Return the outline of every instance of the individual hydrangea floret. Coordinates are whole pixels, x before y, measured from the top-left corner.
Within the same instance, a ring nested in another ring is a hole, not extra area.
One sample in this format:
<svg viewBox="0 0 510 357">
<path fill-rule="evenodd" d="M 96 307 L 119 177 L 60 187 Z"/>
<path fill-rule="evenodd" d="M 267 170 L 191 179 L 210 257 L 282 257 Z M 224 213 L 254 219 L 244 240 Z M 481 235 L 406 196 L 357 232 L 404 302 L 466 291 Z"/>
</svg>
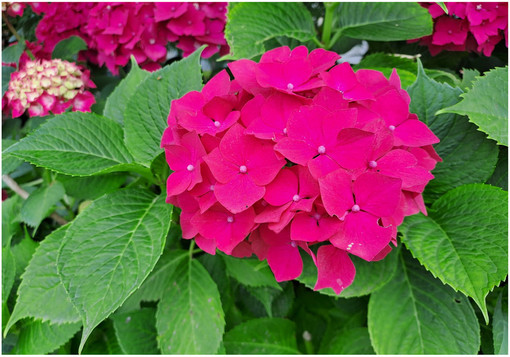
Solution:
<svg viewBox="0 0 510 357">
<path fill-rule="evenodd" d="M 351 253 L 367 261 L 382 260 L 396 243 L 397 228 L 406 216 L 420 212 L 426 213 L 422 195 L 425 186 L 434 177 L 430 172 L 441 159 L 431 146 L 440 141 L 417 116 L 409 112 L 410 97 L 402 87 L 395 69 L 388 80 L 381 72 L 370 70 L 353 71 L 348 63 L 335 65 L 339 55 L 319 48 L 310 52 L 305 46 L 299 46 L 292 50 L 288 47 L 277 48 L 263 54 L 259 62 L 243 59 L 228 64 L 234 79 L 224 70 L 212 78 L 200 92 L 194 91 L 173 102 L 161 143 L 172 172 L 167 181 L 167 201 L 181 208 L 180 221 L 184 239 L 193 239 L 206 252 L 213 254 L 218 250 L 237 257 L 256 255 L 260 260 L 266 260 L 278 281 L 296 279 L 303 271 L 302 251 L 310 255 L 319 270 L 315 289 L 330 287 L 338 294 L 354 281 L 355 268 L 350 258 Z"/>
<path fill-rule="evenodd" d="M 96 102 L 93 94 L 86 89 L 96 87 L 90 79 L 89 71 L 80 69 L 76 64 L 58 59 L 53 60 L 27 60 L 19 70 L 11 74 L 11 78 L 8 89 L 5 94 L 7 108 L 11 111 L 13 117 L 17 117 L 28 111 L 29 116 L 44 116 L 50 113 L 59 114 L 63 112 L 71 106 L 73 111 L 80 111 L 89 112 L 91 107 Z"/>
<path fill-rule="evenodd" d="M 202 57 L 207 58 L 218 52 L 225 53 L 229 50 L 223 33 L 226 20 L 227 3 L 219 2 L 215 3 L 205 2 L 132 3 L 126 2 L 68 3 L 37 3 L 32 6 L 35 12 L 45 14 L 36 29 L 36 35 L 39 42 L 44 43 L 45 51 L 51 51 L 58 42 L 73 35 L 81 37 L 88 44 L 88 50 L 81 52 L 81 57 L 101 66 L 105 65 L 116 75 L 120 67 L 125 66 L 133 55 L 142 68 L 149 70 L 159 69 L 161 64 L 167 60 L 167 42 L 176 43 L 176 47 L 182 50 L 185 58 L 203 44 L 208 45 L 202 53 Z"/>
<path fill-rule="evenodd" d="M 444 50 L 451 51 L 469 51 L 481 53 L 489 57 L 496 46 L 504 37 L 508 48 L 508 3 L 500 2 L 446 2 L 445 4 L 448 10 L 448 16 L 444 11 L 437 3 L 419 3 L 424 7 L 428 9 L 434 20 L 434 30 L 432 35 L 410 41 L 411 42 L 419 41 L 420 45 L 427 45 L 432 55 L 436 55 Z"/>
<path fill-rule="evenodd" d="M 8 16 L 14 17 L 19 16 L 23 16 L 24 10 L 26 6 L 26 4 L 18 2 L 2 2 L 2 12 L 6 12 Z"/>
</svg>

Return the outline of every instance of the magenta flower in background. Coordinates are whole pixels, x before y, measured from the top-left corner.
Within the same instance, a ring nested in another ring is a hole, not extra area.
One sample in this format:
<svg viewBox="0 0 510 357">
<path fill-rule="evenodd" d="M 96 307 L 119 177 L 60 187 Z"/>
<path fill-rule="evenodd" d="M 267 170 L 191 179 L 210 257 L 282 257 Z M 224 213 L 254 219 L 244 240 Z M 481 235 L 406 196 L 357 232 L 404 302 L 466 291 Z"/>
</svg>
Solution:
<svg viewBox="0 0 510 357">
<path fill-rule="evenodd" d="M 8 89 L 5 94 L 4 110 L 11 112 L 12 117 L 18 117 L 28 110 L 29 117 L 36 116 L 44 116 L 50 113 L 57 114 L 63 113 L 67 108 L 72 107 L 72 111 L 90 112 L 90 108 L 96 102 L 93 94 L 86 89 L 95 88 L 94 84 L 90 79 L 90 74 L 88 70 L 82 70 L 77 64 L 57 59 L 52 60 L 20 61 L 21 68 L 17 71 L 12 73 Z"/>
<path fill-rule="evenodd" d="M 112 73 L 117 74 L 120 67 L 125 66 L 133 55 L 142 68 L 153 71 L 161 68 L 160 64 L 167 60 L 167 46 L 170 42 L 183 51 L 183 56 L 186 57 L 202 45 L 208 45 L 201 56 L 207 58 L 218 52 L 227 53 L 228 47 L 223 34 L 226 20 L 227 3 L 185 2 L 153 3 L 109 2 L 96 3 L 88 2 L 57 2 L 55 3 L 31 3 L 34 12 L 44 15 L 36 29 L 37 41 L 45 48 L 39 53 L 34 53 L 40 58 L 48 58 L 57 43 L 62 40 L 71 36 L 80 36 L 87 44 L 88 50 L 80 52 L 80 59 L 89 61 L 100 66 L 106 65 Z"/>
<path fill-rule="evenodd" d="M 19 16 L 23 16 L 24 10 L 26 6 L 26 4 L 19 2 L 2 2 L 2 12 L 6 12 L 8 16 L 14 17 Z"/>
<path fill-rule="evenodd" d="M 201 92 L 191 92 L 173 102 L 161 144 L 166 150 L 169 165 L 174 171 L 169 177 L 167 201 L 182 208 L 181 223 L 184 238 L 193 239 L 205 251 L 213 255 L 217 249 L 227 254 L 239 257 L 255 255 L 261 260 L 266 260 L 278 281 L 295 279 L 301 274 L 303 267 L 301 251 L 311 256 L 318 269 L 317 289 L 331 287 L 337 294 L 352 283 L 356 271 L 349 255 L 354 254 L 368 261 L 382 260 L 396 242 L 397 227 L 405 216 L 421 211 L 426 214 L 422 193 L 426 185 L 433 177 L 430 172 L 440 160 L 431 145 L 440 141 L 409 109 L 410 97 L 402 88 L 395 70 L 388 80 L 382 73 L 371 70 L 353 71 L 349 64 L 334 65 L 339 55 L 322 49 L 309 51 L 303 45 L 293 49 L 282 47 L 266 52 L 258 63 L 250 60 L 239 60 L 229 64 L 234 80 L 224 70 L 211 79 Z M 195 147 L 201 146 L 204 150 L 195 150 L 195 157 L 184 147 L 188 137 L 194 137 Z M 201 176 L 191 185 L 187 165 L 193 165 L 193 170 L 200 170 Z M 177 156 L 182 161 L 177 168 Z"/>
<path fill-rule="evenodd" d="M 470 51 L 484 54 L 489 57 L 496 46 L 504 37 L 508 48 L 508 3 L 500 2 L 446 2 L 445 4 L 448 10 L 448 16 L 437 3 L 420 3 L 420 5 L 428 9 L 434 20 L 434 31 L 432 35 L 410 41 L 411 42 L 420 41 L 420 45 L 427 45 L 432 55 L 436 55 L 444 50 L 451 51 Z"/>
</svg>

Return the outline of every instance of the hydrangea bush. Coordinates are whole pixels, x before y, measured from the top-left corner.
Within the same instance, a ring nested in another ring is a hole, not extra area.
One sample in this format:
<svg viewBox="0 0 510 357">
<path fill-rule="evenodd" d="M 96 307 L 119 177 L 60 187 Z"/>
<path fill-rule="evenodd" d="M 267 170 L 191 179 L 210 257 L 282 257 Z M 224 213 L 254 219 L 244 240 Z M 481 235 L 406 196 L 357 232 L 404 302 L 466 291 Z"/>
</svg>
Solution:
<svg viewBox="0 0 510 357">
<path fill-rule="evenodd" d="M 504 3 L 473 3 L 172 3 L 9 3 L 3 4 L 2 241 L 2 302 L 3 354 L 507 354 L 508 197 L 508 91 L 507 46 L 502 39 L 508 28 Z M 431 41 L 430 50 L 416 42 Z"/>
</svg>

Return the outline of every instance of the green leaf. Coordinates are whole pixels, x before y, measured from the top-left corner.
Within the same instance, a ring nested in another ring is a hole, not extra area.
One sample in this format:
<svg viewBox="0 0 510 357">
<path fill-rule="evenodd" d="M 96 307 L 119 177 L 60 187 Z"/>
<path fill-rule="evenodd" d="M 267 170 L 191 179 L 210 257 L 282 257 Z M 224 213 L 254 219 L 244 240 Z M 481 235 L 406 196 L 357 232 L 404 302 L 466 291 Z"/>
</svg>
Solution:
<svg viewBox="0 0 510 357">
<path fill-rule="evenodd" d="M 150 74 L 150 72 L 140 69 L 133 56 L 131 59 L 131 69 L 127 76 L 119 83 L 112 93 L 108 96 L 103 113 L 103 115 L 116 121 L 122 125 L 124 122 L 124 118 L 127 105 L 135 92 L 138 85 L 144 81 Z"/>
<path fill-rule="evenodd" d="M 85 176 L 110 172 L 128 170 L 133 159 L 123 142 L 123 132 L 121 126 L 113 120 L 90 113 L 74 112 L 56 116 L 50 119 L 33 133 L 16 144 L 8 148 L 6 152 L 36 165 L 50 169 L 68 175 Z"/>
<path fill-rule="evenodd" d="M 147 190 L 134 188 L 117 191 L 96 200 L 77 217 L 67 231 L 66 236 L 57 256 L 57 268 L 65 288 L 82 319 L 84 327 L 80 349 L 93 329 L 121 305 L 142 283 L 154 267 L 161 254 L 169 228 L 172 206 L 165 203 L 164 195 L 157 196 Z"/>
<path fill-rule="evenodd" d="M 9 87 L 10 78 L 12 73 L 16 71 L 16 69 L 12 67 L 8 66 L 2 66 L 2 97 L 8 89 Z"/>
<path fill-rule="evenodd" d="M 442 8 L 446 15 L 448 15 L 448 9 L 445 4 L 444 2 L 436 2 L 436 4 L 440 6 Z"/>
<path fill-rule="evenodd" d="M 461 95 L 463 100 L 457 104 L 439 111 L 439 113 L 454 113 L 468 116 L 470 121 L 478 126 L 479 130 L 487 134 L 489 138 L 495 140 L 498 144 L 508 146 L 508 67 L 499 67 L 488 72 L 482 77 L 477 77 L 473 83 L 473 87 L 468 92 Z"/>
<path fill-rule="evenodd" d="M 224 342 L 227 354 L 298 354 L 295 332 L 295 323 L 289 320 L 278 318 L 262 318 L 250 320 L 235 327 L 226 333 L 224 338 Z"/>
<path fill-rule="evenodd" d="M 37 228 L 44 218 L 48 217 L 55 209 L 55 204 L 64 196 L 65 192 L 64 186 L 60 182 L 56 181 L 48 186 L 43 186 L 32 192 L 29 196 L 23 203 L 21 209 L 21 220 L 31 226 Z"/>
<path fill-rule="evenodd" d="M 367 327 L 356 327 L 354 328 L 344 328 L 335 336 L 329 344 L 326 354 L 336 354 L 334 355 L 346 354 L 350 355 L 357 354 L 361 354 L 365 355 L 370 354 L 375 354 L 372 347 Z"/>
<path fill-rule="evenodd" d="M 486 183 L 496 186 L 500 187 L 506 191 L 508 191 L 508 148 L 503 146 L 499 146 L 499 152 L 498 161 L 496 167 L 492 176 L 488 179 Z"/>
<path fill-rule="evenodd" d="M 494 313 L 493 322 L 494 351 L 495 355 L 496 354 L 508 355 L 508 303 L 507 299 L 503 299 L 504 296 L 503 291 L 499 296 L 497 302 Z"/>
<path fill-rule="evenodd" d="M 398 248 L 390 252 L 386 258 L 375 262 L 368 262 L 353 255 L 350 256 L 356 268 L 356 275 L 353 283 L 338 295 L 330 288 L 318 290 L 321 293 L 331 296 L 338 296 L 346 298 L 356 297 L 370 294 L 383 286 L 392 279 L 396 271 L 397 266 Z M 313 289 L 317 280 L 317 268 L 308 254 L 302 254 L 303 261 L 304 265 L 302 274 L 296 279 L 309 288 Z"/>
<path fill-rule="evenodd" d="M 77 199 L 85 199 L 94 200 L 107 193 L 109 193 L 119 188 L 126 180 L 127 175 L 124 173 L 117 172 L 112 174 L 89 176 L 91 177 L 76 177 L 64 175 L 59 175 L 57 180 L 63 184 L 67 195 L 71 196 Z"/>
<path fill-rule="evenodd" d="M 242 259 L 225 255 L 222 255 L 227 267 L 227 273 L 243 285 L 254 287 L 266 286 L 275 288 L 281 291 L 282 290 L 276 281 L 268 265 L 263 261 L 261 262 L 255 258 L 244 258 Z"/>
<path fill-rule="evenodd" d="M 480 332 L 477 318 L 469 301 L 464 295 L 455 292 L 428 273 L 412 258 L 405 259 L 401 257 L 399 267 L 394 279 L 382 288 L 371 295 L 368 307 L 368 327 L 373 347 L 377 354 L 477 354 L 480 344 Z"/>
<path fill-rule="evenodd" d="M 213 354 L 218 351 L 224 330 L 225 322 L 219 292 L 216 285 L 204 267 L 195 259 L 182 261 L 177 268 L 167 279 L 167 287 L 158 305 L 156 316 L 156 326 L 158 333 L 158 344 L 163 354 Z"/>
<path fill-rule="evenodd" d="M 119 344 L 124 354 L 159 354 L 156 337 L 157 332 L 155 326 L 155 309 L 151 308 L 144 308 L 140 310 L 116 315 L 112 316 L 113 324 Z"/>
<path fill-rule="evenodd" d="M 25 236 L 18 244 L 11 246 L 11 251 L 14 257 L 16 264 L 16 281 L 20 277 L 25 270 L 35 251 L 39 244 L 33 240 L 26 233 Z"/>
<path fill-rule="evenodd" d="M 372 2 L 341 2 L 337 8 L 335 13 L 336 17 L 335 31 L 341 31 L 344 36 L 358 39 L 378 41 L 394 41 L 412 39 L 423 37 L 431 34 L 433 29 L 432 20 L 428 10 L 415 3 L 406 3 L 384 2 L 380 3 Z"/>
<path fill-rule="evenodd" d="M 440 109 L 455 104 L 459 99 L 459 95 L 463 92 L 458 88 L 454 88 L 447 84 L 437 82 L 427 77 L 420 62 L 418 62 L 418 74 L 416 82 L 407 89 L 411 97 L 410 111 L 417 114 L 420 120 L 427 124 L 441 142 L 433 146 L 444 161 L 438 163 L 433 173 L 436 178 L 429 183 L 425 192 L 426 201 L 432 201 L 448 191 L 463 184 L 476 183 L 483 183 L 492 175 L 497 159 L 498 149 L 494 142 L 487 140 L 484 134 L 476 130 L 476 127 L 465 118 L 451 114 L 435 114 Z"/>
<path fill-rule="evenodd" d="M 174 272 L 179 264 L 187 257 L 189 253 L 183 250 L 174 250 L 172 251 L 167 251 L 161 256 L 153 270 L 142 284 L 139 289 L 134 292 L 122 306 L 119 310 L 126 312 L 139 309 L 141 301 L 159 301 L 164 295 L 165 290 L 167 289 L 168 279 Z"/>
<path fill-rule="evenodd" d="M 25 49 L 26 45 L 25 46 L 25 41 L 21 41 L 16 44 L 10 46 L 6 48 L 2 51 L 2 62 L 5 63 L 14 63 L 17 65 L 20 57 Z"/>
<path fill-rule="evenodd" d="M 127 146 L 137 161 L 144 164 L 148 167 L 154 158 L 162 151 L 160 147 L 161 137 L 167 125 L 167 118 L 169 114 L 171 101 L 179 98 L 190 91 L 202 89 L 202 82 L 200 62 L 200 55 L 203 48 L 196 51 L 191 55 L 160 70 L 152 73 L 141 83 L 137 87 L 130 99 L 124 112 L 125 140 Z"/>
<path fill-rule="evenodd" d="M 460 88 L 464 91 L 467 91 L 471 89 L 476 78 L 476 77 L 480 76 L 480 72 L 478 70 L 474 69 L 469 69 L 463 68 L 462 70 L 463 76 Z"/>
<path fill-rule="evenodd" d="M 24 161 L 17 158 L 10 155 L 2 155 L 2 174 L 7 175 L 9 174 L 17 168 L 21 165 Z M 4 150 L 17 142 L 16 140 L 6 139 L 2 139 L 2 150 Z"/>
<path fill-rule="evenodd" d="M 10 294 L 15 279 L 16 273 L 16 263 L 14 257 L 11 252 L 10 247 L 4 248 L 2 246 L 2 303 L 6 302 Z"/>
<path fill-rule="evenodd" d="M 150 170 L 156 179 L 156 184 L 161 186 L 166 185 L 167 179 L 171 172 L 168 164 L 166 160 L 165 152 L 162 152 L 153 160 L 150 166 Z"/>
<path fill-rule="evenodd" d="M 114 330 L 113 323 L 110 319 L 107 319 L 97 328 L 92 332 L 83 349 L 82 352 L 83 355 L 89 354 L 100 355 L 119 355 L 124 354 L 120 346 L 118 341 Z"/>
<path fill-rule="evenodd" d="M 10 319 L 5 330 L 5 333 L 19 320 L 25 317 L 31 317 L 52 323 L 73 323 L 82 320 L 75 309 L 68 296 L 57 272 L 56 262 L 58 250 L 62 242 L 69 227 L 69 224 L 54 231 L 43 240 L 35 252 L 27 268 L 21 278 L 22 280 L 17 292 L 18 297 Z M 47 303 L 51 300 L 51 304 Z"/>
<path fill-rule="evenodd" d="M 81 326 L 81 323 L 60 324 L 51 324 L 48 322 L 43 322 L 36 320 L 27 320 L 23 325 L 16 345 L 11 354 L 25 354 L 38 355 L 47 354 L 54 351 L 73 337 L 79 330 Z"/>
<path fill-rule="evenodd" d="M 493 186 L 480 184 L 472 184 L 459 187 L 449 192 L 434 202 L 428 216 L 421 214 L 407 217 L 399 230 L 403 236 L 403 241 L 417 259 L 434 275 L 450 286 L 473 298 L 482 311 L 487 322 L 488 316 L 485 299 L 488 293 L 505 278 L 508 272 L 508 228 L 507 193 Z"/>
<path fill-rule="evenodd" d="M 2 246 L 8 246 L 12 237 L 18 233 L 19 233 L 21 229 L 20 224 L 20 212 L 22 201 L 20 196 L 15 195 L 15 196 L 9 198 L 2 202 Z"/>
<path fill-rule="evenodd" d="M 52 58 L 54 59 L 56 58 L 71 61 L 76 61 L 77 55 L 79 51 L 88 49 L 86 42 L 81 38 L 77 36 L 72 36 L 58 42 L 55 47 L 52 53 Z"/>
<path fill-rule="evenodd" d="M 272 304 L 274 300 L 281 291 L 270 287 L 253 287 L 247 286 L 246 289 L 249 293 L 251 295 L 260 302 L 263 306 L 265 310 L 268 317 L 273 317 L 272 310 Z"/>
<path fill-rule="evenodd" d="M 310 13 L 302 3 L 282 3 L 276 2 L 268 3 L 244 2 L 236 5 L 234 8 L 230 7 L 227 15 L 228 19 L 225 30 L 225 37 L 230 47 L 231 54 L 221 59 L 237 59 L 246 58 L 250 59 L 262 54 L 272 48 L 267 46 L 267 41 L 273 39 L 283 36 L 295 39 L 301 42 L 305 42 L 315 37 L 315 31 L 313 19 Z"/>
</svg>

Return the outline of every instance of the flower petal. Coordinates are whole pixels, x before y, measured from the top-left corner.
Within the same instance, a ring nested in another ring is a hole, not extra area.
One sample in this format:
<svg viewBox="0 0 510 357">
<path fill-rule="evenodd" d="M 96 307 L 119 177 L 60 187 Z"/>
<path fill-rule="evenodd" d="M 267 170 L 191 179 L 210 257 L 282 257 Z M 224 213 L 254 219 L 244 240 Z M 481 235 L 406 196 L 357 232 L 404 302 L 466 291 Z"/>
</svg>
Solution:
<svg viewBox="0 0 510 357">
<path fill-rule="evenodd" d="M 317 254 L 317 262 L 318 278 L 314 290 L 317 290 L 329 287 L 333 289 L 337 295 L 339 294 L 354 281 L 356 271 L 354 265 L 346 252 L 328 244 L 323 246 L 319 247 Z"/>
</svg>

